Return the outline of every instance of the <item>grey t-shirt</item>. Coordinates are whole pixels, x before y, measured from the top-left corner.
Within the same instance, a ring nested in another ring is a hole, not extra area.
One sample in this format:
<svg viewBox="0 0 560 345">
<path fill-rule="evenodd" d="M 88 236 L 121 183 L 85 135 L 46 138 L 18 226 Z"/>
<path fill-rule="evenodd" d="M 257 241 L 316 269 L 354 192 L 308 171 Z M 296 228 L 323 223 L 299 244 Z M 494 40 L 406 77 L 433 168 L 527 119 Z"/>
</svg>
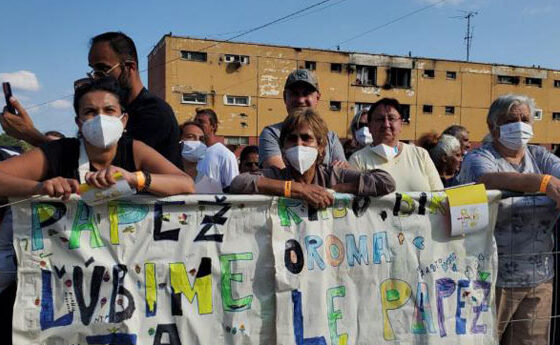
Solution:
<svg viewBox="0 0 560 345">
<path fill-rule="evenodd" d="M 265 127 L 262 131 L 259 137 L 259 163 L 261 166 L 263 162 L 273 156 L 281 156 L 281 151 L 279 142 L 280 134 L 283 122 L 281 122 Z M 329 131 L 327 137 L 328 141 L 323 164 L 330 165 L 332 161 L 346 161 L 343 148 L 336 133 Z"/>
<path fill-rule="evenodd" d="M 554 247 L 554 225 L 559 213 L 555 208 L 555 202 L 546 196 L 513 197 L 501 200 L 498 212 L 498 217 L 495 230 L 495 236 L 498 248 L 498 270 L 497 285 L 501 287 L 533 287 L 554 277 L 554 266 L 553 257 L 550 253 Z M 492 143 L 488 143 L 481 147 L 471 152 L 466 156 L 457 179 L 461 183 L 478 182 L 481 176 L 488 173 L 506 172 L 549 174 L 560 178 L 560 158 L 547 151 L 544 147 L 529 145 L 520 165 L 511 164 L 502 157 L 494 147 Z"/>
</svg>

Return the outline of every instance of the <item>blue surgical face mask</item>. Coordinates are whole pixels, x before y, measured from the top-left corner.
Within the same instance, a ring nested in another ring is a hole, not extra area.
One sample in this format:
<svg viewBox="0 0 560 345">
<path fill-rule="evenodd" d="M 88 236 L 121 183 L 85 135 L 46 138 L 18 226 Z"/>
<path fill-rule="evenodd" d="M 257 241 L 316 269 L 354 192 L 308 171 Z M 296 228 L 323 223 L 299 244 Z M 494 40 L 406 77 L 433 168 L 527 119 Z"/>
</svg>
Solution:
<svg viewBox="0 0 560 345">
<path fill-rule="evenodd" d="M 190 162 L 197 162 L 203 158 L 206 152 L 207 148 L 205 144 L 200 141 L 182 141 L 182 157 L 186 160 Z"/>
</svg>

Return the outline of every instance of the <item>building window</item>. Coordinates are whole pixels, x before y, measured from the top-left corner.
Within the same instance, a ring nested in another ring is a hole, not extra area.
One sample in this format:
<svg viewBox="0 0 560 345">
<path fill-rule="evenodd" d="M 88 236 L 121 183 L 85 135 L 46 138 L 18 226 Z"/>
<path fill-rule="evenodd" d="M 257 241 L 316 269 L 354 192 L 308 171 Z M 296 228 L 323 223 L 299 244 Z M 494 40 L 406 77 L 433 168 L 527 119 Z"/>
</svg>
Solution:
<svg viewBox="0 0 560 345">
<path fill-rule="evenodd" d="M 411 69 L 399 68 L 391 68 L 390 80 L 390 84 L 392 87 L 399 88 L 410 88 L 411 74 Z"/>
<path fill-rule="evenodd" d="M 526 77 L 525 80 L 525 84 L 528 85 L 540 87 L 542 87 L 542 79 L 540 78 Z"/>
<path fill-rule="evenodd" d="M 310 71 L 315 71 L 316 69 L 316 62 L 314 61 L 305 61 L 305 69 L 312 70 Z"/>
<path fill-rule="evenodd" d="M 515 76 L 498 75 L 497 78 L 497 80 L 499 84 L 503 84 L 518 85 L 519 83 L 519 77 Z"/>
<path fill-rule="evenodd" d="M 238 136 L 227 136 L 225 137 L 224 138 L 224 143 L 227 145 L 248 145 L 249 143 L 249 139 L 248 137 Z"/>
<path fill-rule="evenodd" d="M 433 113 L 433 105 L 423 105 L 423 113 L 427 113 L 429 114 Z"/>
<path fill-rule="evenodd" d="M 552 115 L 552 119 L 555 121 L 560 121 L 560 112 L 553 112 Z"/>
<path fill-rule="evenodd" d="M 355 113 L 356 115 L 364 110 L 369 110 L 370 106 L 374 103 L 355 103 L 354 109 Z"/>
<path fill-rule="evenodd" d="M 455 113 L 455 107 L 453 106 L 445 106 L 445 114 L 451 115 Z"/>
<path fill-rule="evenodd" d="M 207 60 L 207 53 L 205 52 L 185 51 L 181 51 L 181 58 L 184 59 L 192 61 L 202 62 L 206 62 Z"/>
<path fill-rule="evenodd" d="M 225 95 L 224 98 L 224 104 L 226 105 L 245 106 L 249 106 L 250 104 L 250 97 L 248 96 L 237 96 Z"/>
<path fill-rule="evenodd" d="M 330 101 L 330 110 L 333 111 L 341 111 L 341 101 Z"/>
<path fill-rule="evenodd" d="M 410 105 L 406 104 L 401 104 L 401 114 L 402 122 L 406 124 L 409 124 L 410 122 Z"/>
<path fill-rule="evenodd" d="M 554 80 L 554 87 L 556 88 L 560 88 L 560 80 Z"/>
<path fill-rule="evenodd" d="M 207 94 L 201 93 L 183 93 L 181 103 L 194 104 L 207 104 Z"/>
<path fill-rule="evenodd" d="M 342 72 L 342 64 L 338 63 L 331 63 L 331 72 L 338 72 L 338 73 Z"/>
<path fill-rule="evenodd" d="M 428 70 L 424 70 L 423 75 L 424 78 L 434 78 L 435 76 L 435 71 L 432 69 L 426 69 Z"/>
<path fill-rule="evenodd" d="M 226 54 L 224 59 L 226 63 L 234 63 L 245 64 L 249 64 L 249 56 L 242 55 Z"/>
<path fill-rule="evenodd" d="M 534 116 L 534 120 L 538 120 L 536 121 L 542 120 L 542 109 L 535 109 Z"/>
<path fill-rule="evenodd" d="M 446 71 L 446 78 L 448 79 L 455 80 L 457 76 L 457 73 L 454 71 Z"/>
<path fill-rule="evenodd" d="M 374 66 L 357 66 L 357 75 L 355 83 L 355 85 L 359 85 L 370 86 L 376 85 L 376 67 Z"/>
</svg>

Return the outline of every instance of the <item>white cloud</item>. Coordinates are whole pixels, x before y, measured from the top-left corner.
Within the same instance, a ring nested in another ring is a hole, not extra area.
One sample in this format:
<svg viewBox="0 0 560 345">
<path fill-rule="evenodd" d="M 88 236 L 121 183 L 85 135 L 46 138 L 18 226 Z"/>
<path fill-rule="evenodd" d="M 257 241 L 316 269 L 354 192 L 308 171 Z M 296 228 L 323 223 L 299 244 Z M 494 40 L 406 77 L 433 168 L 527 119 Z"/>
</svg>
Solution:
<svg viewBox="0 0 560 345">
<path fill-rule="evenodd" d="M 55 109 L 68 109 L 73 107 L 73 105 L 70 101 L 61 99 L 60 100 L 56 100 L 50 103 L 49 106 Z"/>
<path fill-rule="evenodd" d="M 17 72 L 7 73 L 0 73 L 0 81 L 5 82 L 10 82 L 13 89 L 18 89 L 28 91 L 37 91 L 40 87 L 39 82 L 35 74 L 29 71 L 22 70 Z"/>
</svg>

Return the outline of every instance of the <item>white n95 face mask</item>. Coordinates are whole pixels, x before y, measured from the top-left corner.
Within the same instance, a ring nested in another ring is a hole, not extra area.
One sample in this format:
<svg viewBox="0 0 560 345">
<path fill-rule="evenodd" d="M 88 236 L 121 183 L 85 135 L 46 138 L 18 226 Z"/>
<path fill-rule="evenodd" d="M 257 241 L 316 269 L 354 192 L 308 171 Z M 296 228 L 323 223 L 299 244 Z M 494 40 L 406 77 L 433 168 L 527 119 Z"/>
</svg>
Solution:
<svg viewBox="0 0 560 345">
<path fill-rule="evenodd" d="M 398 153 L 398 145 L 394 147 L 389 146 L 384 144 L 379 144 L 377 145 L 372 147 L 373 152 L 388 161 L 392 160 Z"/>
<path fill-rule="evenodd" d="M 359 129 L 355 132 L 356 138 L 355 138 L 358 143 L 363 146 L 371 144 L 373 141 L 373 139 L 368 127 L 366 126 Z"/>
<path fill-rule="evenodd" d="M 499 142 L 507 148 L 513 150 L 518 150 L 526 146 L 533 136 L 533 131 L 532 126 L 526 123 L 522 122 L 515 122 L 513 123 L 505 124 L 499 127 L 500 131 Z"/>
<path fill-rule="evenodd" d="M 197 162 L 203 158 L 207 150 L 207 146 L 203 142 L 199 141 L 182 141 L 182 157 L 186 160 L 190 162 Z"/>
<path fill-rule="evenodd" d="M 121 119 L 124 115 L 124 114 L 119 117 L 100 114 L 82 123 L 81 132 L 86 141 L 92 145 L 99 148 L 107 148 L 116 144 L 121 137 L 124 129 Z"/>
<path fill-rule="evenodd" d="M 314 164 L 316 160 L 318 155 L 318 151 L 316 147 L 299 146 L 295 146 L 285 150 L 284 155 L 289 164 L 301 174 L 307 171 Z"/>
</svg>

